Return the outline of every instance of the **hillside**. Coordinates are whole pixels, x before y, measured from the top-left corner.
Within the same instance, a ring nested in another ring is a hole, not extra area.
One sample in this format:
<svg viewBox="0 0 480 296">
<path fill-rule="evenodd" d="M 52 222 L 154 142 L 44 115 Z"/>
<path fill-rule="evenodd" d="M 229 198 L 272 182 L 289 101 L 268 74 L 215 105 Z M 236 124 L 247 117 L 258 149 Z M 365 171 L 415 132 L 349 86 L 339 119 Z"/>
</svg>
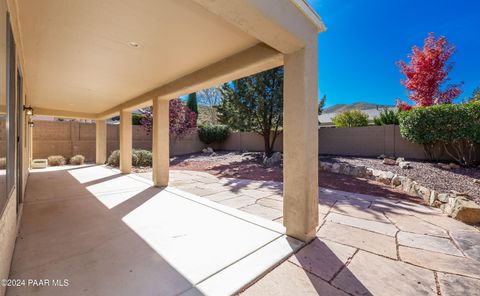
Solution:
<svg viewBox="0 0 480 296">
<path fill-rule="evenodd" d="M 354 102 L 356 103 L 348 104 L 337 104 L 324 109 L 323 113 L 334 113 L 343 112 L 343 111 L 356 109 L 361 110 L 376 109 L 378 106 L 378 109 L 382 109 L 386 107 L 394 107 L 391 105 L 387 105 L 375 104 L 364 102 Z"/>
</svg>

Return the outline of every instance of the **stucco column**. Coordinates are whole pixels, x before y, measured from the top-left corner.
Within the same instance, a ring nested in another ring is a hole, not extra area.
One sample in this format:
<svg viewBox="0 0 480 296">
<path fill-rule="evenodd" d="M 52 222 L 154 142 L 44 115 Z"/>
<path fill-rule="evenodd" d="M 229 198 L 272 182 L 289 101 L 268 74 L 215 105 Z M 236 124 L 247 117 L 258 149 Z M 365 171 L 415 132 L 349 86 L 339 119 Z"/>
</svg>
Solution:
<svg viewBox="0 0 480 296">
<path fill-rule="evenodd" d="M 161 100 L 158 98 L 153 99 L 153 115 L 152 159 L 153 173 L 152 175 L 154 186 L 161 187 L 168 186 L 169 176 L 169 100 Z"/>
<path fill-rule="evenodd" d="M 317 44 L 316 39 L 304 48 L 291 54 L 285 55 L 284 60 L 284 125 L 283 129 L 284 143 L 284 194 L 284 223 L 288 235 L 304 241 L 308 241 L 314 238 L 318 224 L 318 149 L 317 88 Z"/>
<path fill-rule="evenodd" d="M 33 155 L 33 127 L 32 127 L 28 125 L 28 129 L 27 127 L 28 133 L 28 146 L 29 152 L 28 150 L 29 156 L 29 169 L 33 168 L 32 167 Z M 31 117 L 27 117 L 27 124 L 31 121 Z"/>
<path fill-rule="evenodd" d="M 106 121 L 104 120 L 96 120 L 96 164 L 103 164 L 106 162 L 107 146 L 107 128 Z"/>
<path fill-rule="evenodd" d="M 120 139 L 120 171 L 123 173 L 130 173 L 132 165 L 132 116 L 130 111 L 121 110 L 120 115 L 120 128 L 119 133 Z"/>
</svg>

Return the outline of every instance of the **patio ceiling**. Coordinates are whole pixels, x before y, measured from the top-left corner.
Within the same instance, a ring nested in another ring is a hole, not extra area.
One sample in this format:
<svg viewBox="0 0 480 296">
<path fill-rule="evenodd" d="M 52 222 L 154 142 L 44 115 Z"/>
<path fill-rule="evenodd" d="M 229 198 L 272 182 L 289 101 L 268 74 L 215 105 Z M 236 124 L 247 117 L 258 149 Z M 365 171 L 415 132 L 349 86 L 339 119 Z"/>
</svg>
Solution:
<svg viewBox="0 0 480 296">
<path fill-rule="evenodd" d="M 39 108 L 98 114 L 138 96 L 226 58 L 232 56 L 256 45 L 260 42 L 190 0 L 128 0 L 124 1 L 104 0 L 65 1 L 59 0 L 18 0 L 18 19 L 21 38 L 20 43 L 23 52 L 25 80 L 28 88 L 28 103 Z M 135 48 L 129 46 L 128 42 L 136 42 L 139 46 Z"/>
</svg>

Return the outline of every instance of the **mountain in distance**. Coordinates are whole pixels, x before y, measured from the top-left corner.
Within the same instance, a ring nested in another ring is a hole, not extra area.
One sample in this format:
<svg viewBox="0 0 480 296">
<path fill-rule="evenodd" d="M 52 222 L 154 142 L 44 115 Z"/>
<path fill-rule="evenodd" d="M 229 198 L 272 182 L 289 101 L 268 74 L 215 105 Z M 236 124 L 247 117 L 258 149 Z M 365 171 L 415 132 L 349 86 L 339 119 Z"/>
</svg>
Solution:
<svg viewBox="0 0 480 296">
<path fill-rule="evenodd" d="M 389 105 L 375 104 L 364 102 L 354 102 L 356 103 L 346 104 L 336 104 L 327 108 L 324 109 L 323 114 L 328 113 L 336 113 L 354 109 L 361 110 L 377 109 L 382 110 L 383 108 L 390 107 L 394 107 L 393 105 Z"/>
</svg>

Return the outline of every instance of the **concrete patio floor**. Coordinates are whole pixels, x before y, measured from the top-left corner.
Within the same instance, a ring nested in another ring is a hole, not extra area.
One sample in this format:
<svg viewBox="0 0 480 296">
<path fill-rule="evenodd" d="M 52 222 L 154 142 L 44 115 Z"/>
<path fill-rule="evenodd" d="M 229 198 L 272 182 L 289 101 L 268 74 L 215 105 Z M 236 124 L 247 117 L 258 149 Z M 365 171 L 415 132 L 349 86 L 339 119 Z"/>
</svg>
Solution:
<svg viewBox="0 0 480 296">
<path fill-rule="evenodd" d="M 319 228 L 316 239 L 292 256 L 245 291 L 245 295 L 397 295 L 478 295 L 480 288 L 480 233 L 477 229 L 445 216 L 437 209 L 397 199 L 358 194 L 320 188 L 319 193 Z M 219 203 L 278 222 L 282 222 L 282 184 L 278 182 L 268 182 L 216 177 L 204 172 L 184 171 L 171 171 L 171 185 L 177 188 Z M 142 177 L 149 179 L 151 173 L 140 173 Z"/>
<path fill-rule="evenodd" d="M 234 293 L 282 261 L 302 246 L 301 242 L 285 236 L 281 225 L 170 187 L 163 189 L 152 187 L 151 182 L 134 175 L 122 175 L 116 170 L 100 166 L 66 167 L 32 171 L 29 178 L 23 210 L 23 218 L 16 244 L 10 275 L 10 279 L 42 279 L 68 281 L 68 285 L 64 287 L 43 286 L 37 287 L 33 285 L 9 288 L 6 295 L 228 295 Z"/>
<path fill-rule="evenodd" d="M 249 295 L 476 295 L 480 289 L 480 231 L 443 215 L 436 209 L 401 200 L 323 189 L 319 193 L 320 226 L 315 240 L 303 247 L 298 241 L 284 238 L 282 224 L 282 183 L 266 182 L 215 177 L 206 173 L 187 171 L 170 171 L 170 187 L 163 190 L 151 187 L 150 174 L 120 175 L 117 171 L 100 166 L 38 170 L 30 175 L 20 232 L 16 247 L 10 278 L 37 278 L 69 279 L 69 288 L 17 288 L 8 290 L 7 295 L 176 295 L 229 295 L 269 270 L 263 277 L 241 293 Z"/>
</svg>

